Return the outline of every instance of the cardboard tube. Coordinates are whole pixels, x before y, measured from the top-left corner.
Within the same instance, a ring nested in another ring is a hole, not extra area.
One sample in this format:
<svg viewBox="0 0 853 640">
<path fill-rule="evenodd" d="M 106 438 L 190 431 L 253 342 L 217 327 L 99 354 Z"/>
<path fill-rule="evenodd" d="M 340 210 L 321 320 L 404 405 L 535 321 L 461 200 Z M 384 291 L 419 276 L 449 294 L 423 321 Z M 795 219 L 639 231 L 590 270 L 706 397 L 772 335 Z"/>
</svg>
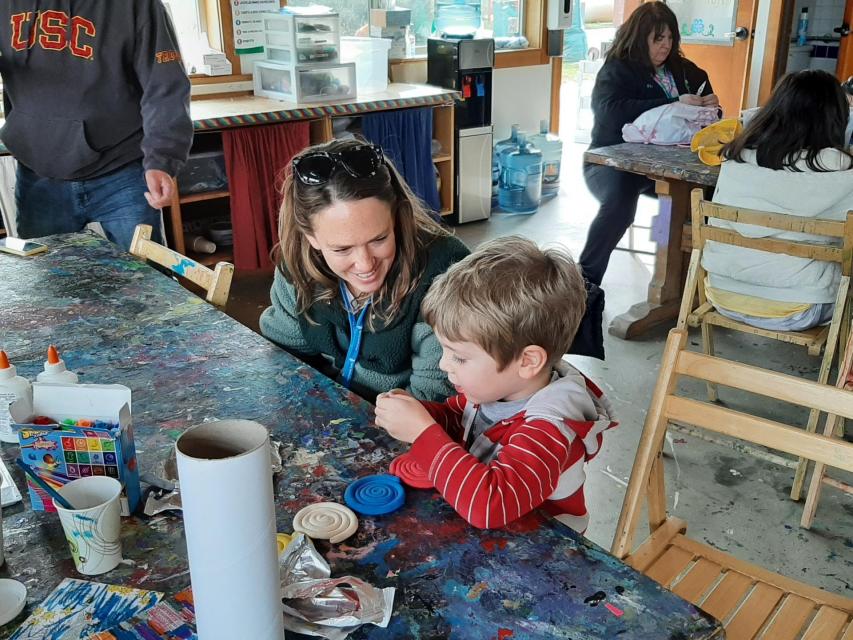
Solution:
<svg viewBox="0 0 853 640">
<path fill-rule="evenodd" d="M 232 640 L 236 638 L 250 638 L 260 640 L 283 640 L 284 636 L 268 431 L 264 426 L 248 420 L 225 420 L 203 424 L 190 428 L 176 442 L 176 454 L 186 539 L 198 633 L 205 640 Z"/>
</svg>

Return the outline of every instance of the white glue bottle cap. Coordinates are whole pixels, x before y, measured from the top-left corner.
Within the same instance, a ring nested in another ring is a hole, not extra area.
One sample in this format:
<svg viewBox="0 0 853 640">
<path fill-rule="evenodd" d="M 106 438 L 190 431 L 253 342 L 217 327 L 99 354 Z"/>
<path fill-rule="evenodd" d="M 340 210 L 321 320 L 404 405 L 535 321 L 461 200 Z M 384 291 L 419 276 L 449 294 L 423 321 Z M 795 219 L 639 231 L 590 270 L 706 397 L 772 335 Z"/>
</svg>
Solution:
<svg viewBox="0 0 853 640">
<path fill-rule="evenodd" d="M 30 382 L 22 377 L 17 375 L 16 368 L 10 364 L 6 353 L 0 349 L 0 441 L 10 443 L 18 443 L 18 435 L 12 428 L 12 419 L 8 408 L 10 404 L 25 398 L 29 405 L 28 409 L 31 409 L 32 399 L 32 392 Z"/>
<path fill-rule="evenodd" d="M 48 352 L 48 358 L 44 365 L 44 371 L 37 376 L 36 382 L 74 384 L 78 382 L 78 376 L 73 372 L 67 370 L 64 361 L 60 358 L 57 350 L 54 345 L 50 345 Z"/>
</svg>

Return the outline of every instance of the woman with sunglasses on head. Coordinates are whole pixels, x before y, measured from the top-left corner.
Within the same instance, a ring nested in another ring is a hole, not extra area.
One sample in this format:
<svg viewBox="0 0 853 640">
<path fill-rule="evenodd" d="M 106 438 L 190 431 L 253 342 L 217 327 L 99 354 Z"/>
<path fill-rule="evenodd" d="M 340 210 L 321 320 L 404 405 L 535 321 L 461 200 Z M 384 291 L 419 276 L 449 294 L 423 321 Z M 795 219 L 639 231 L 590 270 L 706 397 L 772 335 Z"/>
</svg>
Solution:
<svg viewBox="0 0 853 640">
<path fill-rule="evenodd" d="M 422 205 L 378 147 L 356 140 L 338 140 L 306 149 L 294 158 L 285 183 L 280 218 L 280 243 L 276 251 L 278 265 L 271 294 L 272 304 L 260 317 L 262 334 L 310 363 L 320 361 L 325 373 L 329 368 L 341 383 L 372 402 L 379 393 L 403 387 L 420 399 L 442 401 L 453 391 L 438 365 L 442 348 L 420 314 L 421 301 L 433 280 L 470 251 L 428 215 Z"/>
<path fill-rule="evenodd" d="M 639 6 L 618 30 L 603 66 L 597 75 L 591 98 L 594 119 L 590 148 L 622 144 L 622 128 L 648 110 L 676 101 L 695 106 L 719 106 L 719 100 L 713 92 L 707 73 L 681 54 L 678 22 L 672 10 L 662 2 L 647 2 Z M 640 194 L 654 195 L 654 183 L 650 178 L 601 165 L 586 163 L 583 168 L 586 185 L 600 203 L 600 208 L 589 229 L 587 239 L 579 260 L 585 277 L 597 285 L 601 284 L 612 252 L 634 219 Z"/>
</svg>

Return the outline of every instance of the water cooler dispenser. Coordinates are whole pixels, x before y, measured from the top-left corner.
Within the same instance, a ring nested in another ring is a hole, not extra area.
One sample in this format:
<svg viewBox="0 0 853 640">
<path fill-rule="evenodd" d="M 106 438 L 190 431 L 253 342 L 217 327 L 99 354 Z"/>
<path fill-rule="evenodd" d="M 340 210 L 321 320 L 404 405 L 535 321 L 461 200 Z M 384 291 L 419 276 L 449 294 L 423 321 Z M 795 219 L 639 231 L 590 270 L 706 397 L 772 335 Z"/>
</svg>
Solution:
<svg viewBox="0 0 853 640">
<path fill-rule="evenodd" d="M 489 218 L 491 208 L 492 158 L 492 76 L 494 64 L 494 39 L 459 39 L 442 37 L 428 39 L 428 83 L 461 92 L 462 97 L 456 101 L 455 118 L 455 134 L 456 200 L 454 204 L 455 222 L 462 223 Z"/>
</svg>

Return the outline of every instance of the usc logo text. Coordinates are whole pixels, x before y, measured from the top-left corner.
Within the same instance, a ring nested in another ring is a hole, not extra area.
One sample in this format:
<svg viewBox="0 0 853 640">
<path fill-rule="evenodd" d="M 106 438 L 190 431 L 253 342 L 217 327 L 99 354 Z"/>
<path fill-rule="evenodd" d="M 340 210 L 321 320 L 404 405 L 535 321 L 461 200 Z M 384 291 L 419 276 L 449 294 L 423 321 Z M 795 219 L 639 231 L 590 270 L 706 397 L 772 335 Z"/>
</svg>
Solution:
<svg viewBox="0 0 853 640">
<path fill-rule="evenodd" d="M 94 52 L 92 45 L 81 42 L 85 38 L 93 39 L 96 34 L 96 26 L 89 20 L 79 16 L 70 16 L 64 12 L 55 10 L 48 10 L 40 12 L 25 12 L 11 15 L 12 33 L 11 47 L 18 52 L 31 48 L 37 44 L 43 49 L 53 51 L 62 51 L 67 48 L 73 56 L 92 60 Z"/>
</svg>

